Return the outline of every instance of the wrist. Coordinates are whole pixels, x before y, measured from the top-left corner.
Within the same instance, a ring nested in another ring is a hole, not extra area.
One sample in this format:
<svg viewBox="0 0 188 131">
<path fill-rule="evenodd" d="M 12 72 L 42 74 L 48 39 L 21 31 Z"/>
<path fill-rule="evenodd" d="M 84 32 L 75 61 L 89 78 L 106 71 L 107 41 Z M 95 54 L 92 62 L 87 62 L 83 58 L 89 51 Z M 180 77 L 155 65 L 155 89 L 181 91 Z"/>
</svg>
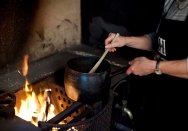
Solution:
<svg viewBox="0 0 188 131">
<path fill-rule="evenodd" d="M 155 68 L 155 72 L 157 75 L 161 75 L 162 73 L 160 67 L 160 60 L 158 60 L 157 59 Z"/>
</svg>

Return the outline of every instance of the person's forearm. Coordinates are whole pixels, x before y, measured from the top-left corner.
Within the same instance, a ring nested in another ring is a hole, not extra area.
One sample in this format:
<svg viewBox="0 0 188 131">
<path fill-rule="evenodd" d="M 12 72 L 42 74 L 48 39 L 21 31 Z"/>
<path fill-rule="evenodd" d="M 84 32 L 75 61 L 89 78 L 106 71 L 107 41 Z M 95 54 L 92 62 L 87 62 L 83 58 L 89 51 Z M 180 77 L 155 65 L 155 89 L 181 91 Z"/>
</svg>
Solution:
<svg viewBox="0 0 188 131">
<path fill-rule="evenodd" d="M 188 67 L 187 59 L 183 59 L 185 60 L 168 61 L 161 61 L 160 64 L 160 69 L 162 73 L 170 75 L 179 77 L 183 78 L 187 78 L 188 80 L 188 69 L 187 65 Z"/>
<path fill-rule="evenodd" d="M 127 40 L 128 38 L 126 45 L 125 43 L 126 46 L 135 48 L 145 50 L 151 50 L 152 48 L 152 43 L 150 42 L 152 42 L 150 37 L 147 35 L 143 35 L 145 36 L 134 37 L 136 36 L 127 37 Z"/>
</svg>

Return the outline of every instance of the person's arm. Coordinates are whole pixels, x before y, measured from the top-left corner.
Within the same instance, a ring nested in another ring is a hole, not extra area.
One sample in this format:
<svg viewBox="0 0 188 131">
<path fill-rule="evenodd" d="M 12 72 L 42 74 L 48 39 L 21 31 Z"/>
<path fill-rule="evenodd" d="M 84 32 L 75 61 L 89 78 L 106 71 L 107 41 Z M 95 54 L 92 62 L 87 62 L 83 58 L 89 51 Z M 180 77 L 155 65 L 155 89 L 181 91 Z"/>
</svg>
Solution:
<svg viewBox="0 0 188 131">
<path fill-rule="evenodd" d="M 136 36 L 127 37 L 127 40 L 125 45 L 129 47 L 135 48 L 138 49 L 147 50 L 151 50 L 152 49 L 151 38 L 147 35 L 142 35 L 144 36 L 134 37 Z"/>
<path fill-rule="evenodd" d="M 112 43 L 111 43 L 115 35 L 114 33 L 111 33 L 105 41 L 105 48 L 112 52 L 116 51 L 116 47 L 121 47 L 126 46 L 138 49 L 145 50 L 151 50 L 152 48 L 152 40 L 149 35 L 137 36 L 120 36 Z"/>
<path fill-rule="evenodd" d="M 188 59 L 182 59 L 184 60 L 180 60 L 166 61 L 160 61 L 159 67 L 162 73 L 174 76 L 183 78 L 187 78 L 188 80 Z"/>
<path fill-rule="evenodd" d="M 188 79 L 188 58 L 186 59 L 178 60 L 164 61 L 160 61 L 158 67 L 158 68 L 162 74 L 165 74 L 182 78 L 184 78 Z M 126 74 L 127 72 L 128 76 L 129 74 L 133 74 L 141 76 L 147 75 L 155 72 L 157 66 L 155 65 L 157 64 L 156 60 L 151 60 L 145 57 L 137 57 L 129 62 L 130 66 L 127 70 Z"/>
</svg>

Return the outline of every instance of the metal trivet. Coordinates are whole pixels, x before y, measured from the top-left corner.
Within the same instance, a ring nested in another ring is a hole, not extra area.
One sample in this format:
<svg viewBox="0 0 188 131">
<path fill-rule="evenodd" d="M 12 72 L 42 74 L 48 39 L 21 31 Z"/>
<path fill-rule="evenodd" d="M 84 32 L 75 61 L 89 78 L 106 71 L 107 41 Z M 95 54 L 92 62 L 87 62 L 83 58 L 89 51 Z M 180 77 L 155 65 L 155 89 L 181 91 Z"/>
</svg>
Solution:
<svg viewBox="0 0 188 131">
<path fill-rule="evenodd" d="M 38 126 L 43 130 L 51 131 L 52 130 L 73 131 L 110 131 L 111 121 L 112 104 L 113 100 L 113 95 L 111 91 L 109 97 L 108 101 L 95 103 L 94 106 L 86 105 L 79 102 L 75 102 L 68 98 L 65 92 L 64 88 L 52 82 L 48 82 L 46 87 L 46 84 L 45 86 L 46 88 L 51 87 L 52 91 L 53 100 L 55 104 L 60 112 L 59 114 L 50 120 L 46 122 L 38 122 Z M 92 106 L 93 107 L 97 107 L 96 105 L 101 105 L 102 102 L 102 109 L 101 106 L 98 108 L 101 110 L 93 110 Z M 64 124 L 57 124 L 63 119 Z"/>
</svg>

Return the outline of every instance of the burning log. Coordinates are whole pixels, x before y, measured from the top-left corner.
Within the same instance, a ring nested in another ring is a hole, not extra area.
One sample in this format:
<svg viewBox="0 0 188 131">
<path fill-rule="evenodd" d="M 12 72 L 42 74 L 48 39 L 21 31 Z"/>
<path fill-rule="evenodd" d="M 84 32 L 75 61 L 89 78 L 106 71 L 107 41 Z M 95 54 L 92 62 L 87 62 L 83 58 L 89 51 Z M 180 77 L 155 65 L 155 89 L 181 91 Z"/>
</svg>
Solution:
<svg viewBox="0 0 188 131">
<path fill-rule="evenodd" d="M 2 116 L 6 118 L 12 117 L 16 115 L 15 114 L 14 108 L 16 99 L 15 95 L 9 92 L 4 91 L 0 91 L 0 116 Z"/>
</svg>

